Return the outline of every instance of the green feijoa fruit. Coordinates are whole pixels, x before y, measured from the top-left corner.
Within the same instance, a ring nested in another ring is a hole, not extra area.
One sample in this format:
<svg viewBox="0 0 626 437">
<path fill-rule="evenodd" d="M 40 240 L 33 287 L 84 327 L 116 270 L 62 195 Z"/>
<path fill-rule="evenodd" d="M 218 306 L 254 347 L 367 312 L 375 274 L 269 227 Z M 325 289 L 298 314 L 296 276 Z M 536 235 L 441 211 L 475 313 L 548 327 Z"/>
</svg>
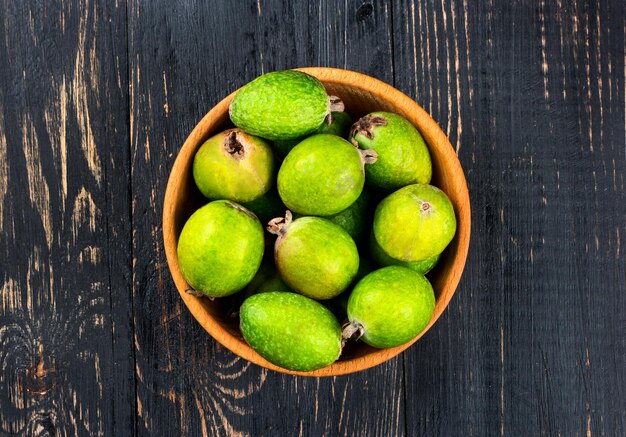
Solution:
<svg viewBox="0 0 626 437">
<path fill-rule="evenodd" d="M 353 146 L 347 141 L 335 135 L 323 134 L 317 134 L 306 139 L 298 144 L 285 158 L 278 172 L 277 185 L 279 194 L 284 204 L 292 211 L 305 215 L 326 216 L 338 213 L 350 206 L 359 196 L 363 188 L 365 179 L 364 170 L 364 164 L 375 162 L 375 152 L 367 151 L 361 151 Z"/>
<path fill-rule="evenodd" d="M 242 87 L 235 95 L 229 107 L 230 117 L 234 124 L 250 134 L 276 141 L 296 139 L 316 131 L 322 124 L 329 113 L 334 110 L 343 110 L 343 105 L 340 100 L 333 96 L 329 97 L 322 83 L 313 76 L 299 71 L 287 70 L 268 73 L 261 76 Z"/>
<path fill-rule="evenodd" d="M 275 244 L 274 253 L 276 265 L 285 283 L 299 293 L 315 299 L 329 299 L 338 295 L 346 289 L 356 275 L 359 267 L 359 256 L 355 243 L 346 231 L 337 225 L 323 218 L 317 217 L 303 217 L 292 221 L 291 213 L 287 211 L 285 218 L 278 218 L 271 221 L 267 229 L 278 236 Z"/>
<path fill-rule="evenodd" d="M 270 220 L 284 213 L 286 209 L 285 205 L 282 202 L 278 193 L 277 189 L 274 187 L 267 192 L 253 201 L 245 203 L 242 205 L 254 213 L 262 223 L 266 223 Z"/>
<path fill-rule="evenodd" d="M 349 297 L 347 311 L 350 324 L 344 328 L 343 338 L 351 338 L 356 332 L 364 342 L 376 348 L 396 347 L 406 343 L 414 338 L 424 330 L 433 316 L 435 305 L 435 298 L 432 286 L 423 275 L 405 267 L 397 266 L 390 266 L 375 271 L 364 277 L 355 287 Z"/>
<path fill-rule="evenodd" d="M 245 339 L 252 348 L 264 358 L 276 365 L 293 371 L 312 371 L 329 365 L 336 361 L 341 352 L 341 327 L 332 313 L 320 303 L 301 295 L 287 292 L 267 292 L 252 296 L 245 300 L 240 310 L 240 328 Z"/>
<path fill-rule="evenodd" d="M 349 133 L 352 122 L 350 115 L 345 112 L 332 112 L 331 115 L 326 117 L 326 121 L 313 133 L 316 134 L 325 133 L 339 136 L 345 139 L 349 139 Z M 280 157 L 284 157 L 300 142 L 306 138 L 306 136 L 294 140 L 280 141 L 274 142 L 274 148 Z"/>
<path fill-rule="evenodd" d="M 275 173 L 275 159 L 270 145 L 265 140 L 248 134 L 239 129 L 229 129 L 212 137 L 203 144 L 196 154 L 193 163 L 193 176 L 197 186 L 203 195 L 210 199 L 228 199 L 237 202 L 250 202 L 260 197 L 273 186 Z"/>
<path fill-rule="evenodd" d="M 384 198 L 377 207 L 374 215 L 373 230 L 375 240 L 383 251 L 393 258 L 403 261 L 420 261 L 425 260 L 441 253 L 454 237 L 456 230 L 456 218 L 452 204 L 444 192 L 434 186 L 421 184 L 413 184 L 400 189 Z"/>
<path fill-rule="evenodd" d="M 366 180 L 369 185 L 389 191 L 414 183 L 429 184 L 432 174 L 432 165 L 428 149 L 424 140 L 416 128 L 407 120 L 399 115 L 386 112 L 374 112 L 363 117 L 354 124 L 351 131 L 351 142 L 363 149 L 374 149 L 378 155 L 378 159 L 376 163 L 366 169 Z"/>
<path fill-rule="evenodd" d="M 364 189 L 359 196 L 356 201 L 351 204 L 348 208 L 336 214 L 325 217 L 332 222 L 338 225 L 348 232 L 355 242 L 359 242 L 362 238 L 368 226 L 369 218 L 369 214 L 368 205 L 370 196 L 368 192 Z"/>
<path fill-rule="evenodd" d="M 421 261 L 403 261 L 392 258 L 382 250 L 371 233 L 370 244 L 370 252 L 375 261 L 380 265 L 384 267 L 393 265 L 404 266 L 424 275 L 433 269 L 440 257 L 440 253 Z"/>
<path fill-rule="evenodd" d="M 177 249 L 179 267 L 186 280 L 195 291 L 210 297 L 221 297 L 230 295 L 242 289 L 252 280 L 262 260 L 264 248 L 264 233 L 261 223 L 255 215 L 243 207 L 233 202 L 225 200 L 219 200 L 210 203 L 197 210 L 185 224 L 179 238 Z"/>
</svg>

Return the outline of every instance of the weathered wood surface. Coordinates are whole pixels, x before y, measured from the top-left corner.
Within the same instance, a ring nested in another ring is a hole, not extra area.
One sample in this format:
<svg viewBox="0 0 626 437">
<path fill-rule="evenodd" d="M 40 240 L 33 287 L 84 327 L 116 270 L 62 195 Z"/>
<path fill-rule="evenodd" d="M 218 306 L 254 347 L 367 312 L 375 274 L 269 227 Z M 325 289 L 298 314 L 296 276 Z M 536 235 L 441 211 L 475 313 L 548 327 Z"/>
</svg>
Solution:
<svg viewBox="0 0 626 437">
<path fill-rule="evenodd" d="M 109 1 L 47 3 L 4 1 L 0 4 L 0 399 L 0 435 L 102 435 L 134 428 L 135 409 L 130 281 L 131 273 L 130 239 L 128 93 L 126 45 L 126 15 L 124 5 Z"/>
<path fill-rule="evenodd" d="M 429 335 L 405 355 L 407 399 L 427 399 L 427 402 L 407 402 L 408 430 L 417 435 L 626 435 L 626 259 L 624 252 L 626 217 L 624 118 L 624 5 L 620 2 L 424 2 L 402 1 L 394 8 L 395 63 L 411 73 L 396 76 L 396 86 L 415 97 L 445 129 L 456 148 L 468 179 L 473 215 L 473 237 L 463 281 L 448 312 Z"/>
<path fill-rule="evenodd" d="M 380 4 L 381 13 L 361 20 L 354 19 L 357 3 L 336 8 L 326 4 L 315 5 L 305 2 L 268 5 L 251 2 L 245 8 L 227 3 L 210 6 L 203 2 L 174 6 L 166 1 L 129 3 L 132 139 L 134 257 L 135 266 L 134 289 L 138 387 L 138 434 L 143 435 L 169 428 L 174 433 L 225 435 L 240 432 L 255 435 L 321 435 L 325 433 L 347 434 L 354 428 L 368 433 L 401 435 L 405 431 L 402 360 L 398 359 L 355 377 L 330 379 L 304 379 L 270 372 L 237 359 L 209 337 L 187 312 L 173 286 L 167 270 L 161 235 L 161 207 L 169 170 L 179 148 L 197 121 L 216 103 L 226 95 L 264 72 L 304 65 L 333 65 L 369 72 L 392 83 L 391 32 L 390 9 Z M 364 421 L 362 412 L 378 412 L 370 420 Z M 349 53 L 343 50 L 344 45 L 352 47 Z"/>
<path fill-rule="evenodd" d="M 0 435 L 626 435 L 626 210 L 624 122 L 624 7 L 621 1 L 471 2 L 467 0 L 374 2 L 273 1 L 221 2 L 142 0 L 23 2 L 4 0 L 0 10 Z M 447 132 L 464 166 L 472 197 L 473 237 L 466 272 L 447 312 L 424 338 L 398 358 L 361 374 L 329 379 L 305 379 L 268 372 L 240 360 L 212 340 L 190 317 L 175 291 L 167 269 L 161 238 L 161 208 L 168 172 L 185 137 L 205 112 L 225 95 L 265 71 L 307 65 L 332 66 L 360 71 L 395 85 L 422 104 Z"/>
</svg>

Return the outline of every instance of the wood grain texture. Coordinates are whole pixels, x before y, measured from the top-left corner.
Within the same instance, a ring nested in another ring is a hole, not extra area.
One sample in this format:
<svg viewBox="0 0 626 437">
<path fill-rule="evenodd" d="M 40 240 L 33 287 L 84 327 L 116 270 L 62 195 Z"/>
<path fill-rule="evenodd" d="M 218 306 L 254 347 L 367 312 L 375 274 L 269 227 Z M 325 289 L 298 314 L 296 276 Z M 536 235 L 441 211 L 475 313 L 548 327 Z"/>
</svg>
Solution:
<svg viewBox="0 0 626 437">
<path fill-rule="evenodd" d="M 391 22 L 389 6 L 377 1 L 370 12 L 364 13 L 357 1 L 333 7 L 325 2 L 249 2 L 245 3 L 199 2 L 172 5 L 168 2 L 129 2 L 133 182 L 134 288 L 137 364 L 138 435 L 157 434 L 168 428 L 172 434 L 193 435 L 291 435 L 405 434 L 402 364 L 398 359 L 361 374 L 333 379 L 306 379 L 269 372 L 239 359 L 214 341 L 194 320 L 183 305 L 167 270 L 160 229 L 162 201 L 168 176 L 176 154 L 198 120 L 222 98 L 263 72 L 306 65 L 327 64 L 360 70 L 392 83 Z"/>
<path fill-rule="evenodd" d="M 134 382 L 130 308 L 129 204 L 127 104 L 125 9 L 112 2 L 47 2 L 43 4 L 4 1 L 0 7 L 0 193 L 0 425 L 0 435 L 121 435 L 134 426 Z"/>
<path fill-rule="evenodd" d="M 624 127 L 624 15 L 619 2 L 486 2 L 402 1 L 394 8 L 395 64 L 406 66 L 405 75 L 396 75 L 396 85 L 428 109 L 456 145 L 468 179 L 473 211 L 473 243 L 462 284 L 445 316 L 423 340 L 405 354 L 408 428 L 410 435 L 623 435 L 626 429 L 626 347 L 626 296 L 624 242 L 626 219 Z"/>
<path fill-rule="evenodd" d="M 624 6 L 619 0 L 423 1 L 309 1 L 253 0 L 244 2 L 136 0 L 57 0 L 45 2 L 2 0 L 0 10 L 0 435 L 510 435 L 617 436 L 626 434 L 626 186 L 624 66 Z M 263 72 L 309 64 L 354 69 L 386 81 L 416 99 L 447 132 L 466 171 L 472 200 L 472 246 L 460 287 L 444 315 L 422 340 L 393 361 L 356 375 L 327 379 L 304 379 L 268 372 L 237 358 L 214 342 L 183 307 L 167 271 L 161 240 L 161 205 L 169 170 L 182 143 L 200 117 L 225 95 Z"/>
</svg>

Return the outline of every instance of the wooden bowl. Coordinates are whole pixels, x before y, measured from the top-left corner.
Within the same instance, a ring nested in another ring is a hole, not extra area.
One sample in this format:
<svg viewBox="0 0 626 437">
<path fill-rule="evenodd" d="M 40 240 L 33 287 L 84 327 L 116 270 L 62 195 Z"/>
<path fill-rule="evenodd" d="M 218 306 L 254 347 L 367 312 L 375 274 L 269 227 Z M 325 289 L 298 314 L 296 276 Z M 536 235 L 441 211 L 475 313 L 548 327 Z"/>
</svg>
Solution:
<svg viewBox="0 0 626 437">
<path fill-rule="evenodd" d="M 170 175 L 165 196 L 163 215 L 163 235 L 168 265 L 177 288 L 184 302 L 195 318 L 212 337 L 239 356 L 263 367 L 286 373 L 310 376 L 330 376 L 346 374 L 366 369 L 386 361 L 400 353 L 425 334 L 445 310 L 460 280 L 468 252 L 470 236 L 470 207 L 468 190 L 462 168 L 453 148 L 446 136 L 436 123 L 420 106 L 407 96 L 391 86 L 371 77 L 351 71 L 329 68 L 301 68 L 306 72 L 320 79 L 331 95 L 337 95 L 344 101 L 347 111 L 356 119 L 370 112 L 381 110 L 397 113 L 408 119 L 421 133 L 428 145 L 433 163 L 433 184 L 441 188 L 449 197 L 455 209 L 458 225 L 456 236 L 445 251 L 436 268 L 429 274 L 436 296 L 436 305 L 433 317 L 426 329 L 416 338 L 402 346 L 386 349 L 374 349 L 361 342 L 348 344 L 339 360 L 330 366 L 311 372 L 294 372 L 274 365 L 260 356 L 245 342 L 238 328 L 238 318 L 229 317 L 220 301 L 195 297 L 185 292 L 189 287 L 179 268 L 176 249 L 179 235 L 185 222 L 196 209 L 208 202 L 201 195 L 195 186 L 192 175 L 192 164 L 195 153 L 204 141 L 229 125 L 228 108 L 234 93 L 225 98 L 206 114 L 189 135 L 177 157 Z"/>
</svg>

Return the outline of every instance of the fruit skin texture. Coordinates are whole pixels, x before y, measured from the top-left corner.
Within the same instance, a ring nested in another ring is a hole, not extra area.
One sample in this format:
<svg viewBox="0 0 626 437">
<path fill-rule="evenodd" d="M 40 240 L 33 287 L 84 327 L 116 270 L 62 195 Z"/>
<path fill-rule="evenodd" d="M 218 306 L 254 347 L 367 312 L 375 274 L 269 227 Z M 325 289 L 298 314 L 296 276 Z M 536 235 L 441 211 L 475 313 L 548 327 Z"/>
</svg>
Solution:
<svg viewBox="0 0 626 437">
<path fill-rule="evenodd" d="M 394 265 L 407 267 L 417 272 L 425 275 L 427 273 L 432 270 L 437 263 L 440 257 L 440 254 L 433 256 L 421 261 L 413 261 L 415 262 L 397 260 L 391 257 L 382 250 L 371 234 L 370 243 L 370 252 L 375 261 L 380 265 L 384 267 Z"/>
<path fill-rule="evenodd" d="M 313 134 L 317 134 L 325 133 L 339 136 L 345 139 L 349 139 L 349 133 L 352 122 L 351 116 L 345 112 L 331 112 L 331 124 L 328 124 L 328 116 L 325 121 Z M 284 157 L 300 142 L 307 137 L 302 137 L 295 140 L 281 141 L 276 141 L 274 144 L 274 148 L 280 156 Z"/>
<path fill-rule="evenodd" d="M 373 231 L 376 242 L 384 252 L 393 258 L 403 261 L 422 261 L 441 253 L 454 237 L 456 230 L 456 218 L 452 204 L 444 192 L 434 186 L 421 184 L 414 184 L 400 189 L 383 199 L 377 207 L 374 214 Z"/>
<path fill-rule="evenodd" d="M 435 306 L 435 299 L 432 287 L 428 280 L 422 275 L 405 267 L 392 266 L 380 269 L 366 276 L 356 285 L 349 298 L 347 311 L 350 322 L 362 325 L 362 340 L 371 346 L 378 348 L 396 347 L 406 343 L 414 338 L 425 329 L 433 315 Z"/>
<path fill-rule="evenodd" d="M 353 126 L 351 133 L 351 142 L 363 149 L 374 149 L 378 154 L 378 159 L 376 163 L 366 168 L 366 180 L 369 185 L 388 191 L 394 190 L 413 183 L 429 184 L 432 174 L 432 164 L 428 149 L 424 140 L 415 127 L 407 120 L 399 115 L 386 112 L 374 112 L 358 120 Z"/>
<path fill-rule="evenodd" d="M 311 75 L 298 71 L 287 70 L 268 73 L 259 77 L 242 87 L 235 95 L 230 105 L 229 111 L 231 120 L 234 124 L 250 134 L 273 140 L 288 140 L 295 139 L 311 133 L 318 129 L 330 112 L 329 98 L 324 87 L 320 81 Z"/>
<path fill-rule="evenodd" d="M 368 225 L 370 212 L 368 208 L 370 197 L 369 193 L 364 189 L 354 203 L 344 210 L 331 216 L 326 217 L 327 219 L 343 228 L 353 239 L 357 243 L 361 240 Z"/>
<path fill-rule="evenodd" d="M 245 339 L 252 348 L 263 357 L 274 364 L 290 370 L 301 371 L 312 371 L 329 365 L 337 359 L 341 352 L 341 329 L 338 322 L 331 312 L 318 302 L 298 294 L 286 292 L 267 292 L 249 297 L 243 304 L 240 311 L 240 329 Z"/>
<path fill-rule="evenodd" d="M 348 287 L 356 275 L 359 267 L 359 255 L 355 244 L 351 237 L 340 227 L 325 219 L 317 217 L 303 217 L 285 225 L 275 244 L 275 259 L 276 265 L 285 283 L 299 293 L 315 299 L 329 299 L 338 295 Z"/>
<path fill-rule="evenodd" d="M 364 169 L 361 153 L 347 141 L 337 136 L 326 134 L 319 134 L 310 137 L 301 142 L 287 155 L 278 172 L 277 185 L 280 196 L 287 207 L 294 212 L 306 215 L 326 216 L 338 213 L 350 206 L 359 196 L 363 188 L 365 180 Z"/>
<path fill-rule="evenodd" d="M 204 196 L 210 199 L 228 199 L 237 202 L 250 202 L 260 197 L 272 187 L 276 164 L 271 147 L 265 140 L 248 134 L 238 129 L 229 129 L 212 137 L 203 144 L 196 154 L 193 163 L 193 175 L 197 186 Z"/>
<path fill-rule="evenodd" d="M 179 238 L 177 250 L 179 266 L 184 277 L 192 288 L 210 297 L 221 297 L 230 295 L 242 289 L 251 281 L 258 269 L 263 256 L 264 242 L 263 228 L 254 214 L 237 204 L 226 200 L 219 200 L 210 203 L 197 210 L 185 224 Z"/>
</svg>

